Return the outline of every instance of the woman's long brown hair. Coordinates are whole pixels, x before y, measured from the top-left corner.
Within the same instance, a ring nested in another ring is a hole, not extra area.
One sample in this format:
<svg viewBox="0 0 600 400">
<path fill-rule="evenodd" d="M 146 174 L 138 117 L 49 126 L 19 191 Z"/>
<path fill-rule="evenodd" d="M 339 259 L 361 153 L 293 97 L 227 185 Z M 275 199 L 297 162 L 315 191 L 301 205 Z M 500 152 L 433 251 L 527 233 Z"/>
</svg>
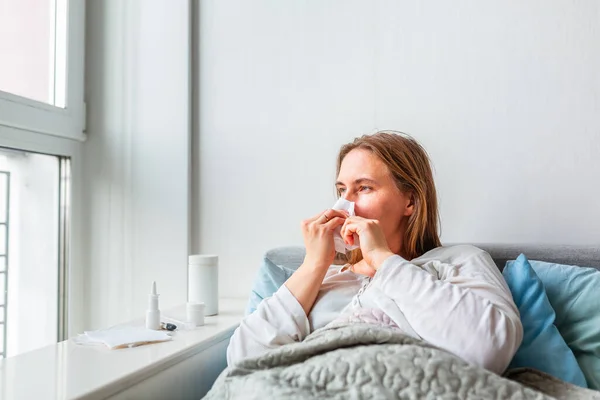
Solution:
<svg viewBox="0 0 600 400">
<path fill-rule="evenodd" d="M 349 152 L 355 149 L 365 149 L 370 151 L 385 163 L 389 170 L 400 191 L 413 197 L 414 205 L 414 211 L 409 218 L 401 249 L 402 253 L 407 256 L 409 260 L 420 256 L 431 249 L 441 246 L 438 229 L 439 225 L 438 201 L 429 157 L 424 148 L 413 138 L 409 135 L 393 131 L 381 131 L 371 135 L 364 135 L 341 147 L 337 160 L 336 176 L 339 175 L 342 161 Z M 363 259 L 359 248 L 349 253 L 347 261 L 354 264 Z"/>
</svg>

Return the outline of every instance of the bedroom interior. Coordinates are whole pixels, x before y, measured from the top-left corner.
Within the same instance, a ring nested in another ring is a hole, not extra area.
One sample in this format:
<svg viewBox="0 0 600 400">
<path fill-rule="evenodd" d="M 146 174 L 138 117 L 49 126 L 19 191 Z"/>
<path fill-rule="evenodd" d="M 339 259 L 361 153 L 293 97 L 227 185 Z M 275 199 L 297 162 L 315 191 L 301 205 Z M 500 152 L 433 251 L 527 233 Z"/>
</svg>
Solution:
<svg viewBox="0 0 600 400">
<path fill-rule="evenodd" d="M 0 0 L 0 399 L 164 399 L 283 397 L 389 398 L 451 396 L 459 398 L 600 398 L 600 206 L 600 159 L 600 5 L 595 1 L 564 2 L 559 0 L 424 2 L 393 1 L 191 0 Z M 425 341 L 374 328 L 338 326 L 227 368 L 227 349 L 234 331 L 264 300 L 272 297 L 302 264 L 306 253 L 300 222 L 336 203 L 336 157 L 342 144 L 387 129 L 410 134 L 424 146 L 431 161 L 438 199 L 442 245 L 472 244 L 490 254 L 519 312 L 524 339 L 503 376 L 475 367 Z M 150 308 L 154 336 L 139 336 Z M 355 360 L 382 360 L 379 368 L 362 368 Z M 174 332 L 154 329 L 156 321 L 175 324 Z"/>
</svg>

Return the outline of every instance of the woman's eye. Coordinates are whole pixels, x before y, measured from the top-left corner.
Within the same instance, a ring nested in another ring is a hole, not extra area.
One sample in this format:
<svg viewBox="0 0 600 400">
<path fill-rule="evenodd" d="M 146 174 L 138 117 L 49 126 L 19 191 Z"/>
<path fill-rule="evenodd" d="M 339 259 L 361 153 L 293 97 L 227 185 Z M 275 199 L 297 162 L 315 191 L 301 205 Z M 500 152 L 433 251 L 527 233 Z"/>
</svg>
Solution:
<svg viewBox="0 0 600 400">
<path fill-rule="evenodd" d="M 340 194 L 345 192 L 345 188 L 338 188 L 338 191 Z"/>
<path fill-rule="evenodd" d="M 372 190 L 372 187 L 366 186 L 361 186 L 359 189 L 359 191 L 368 191 Z"/>
</svg>

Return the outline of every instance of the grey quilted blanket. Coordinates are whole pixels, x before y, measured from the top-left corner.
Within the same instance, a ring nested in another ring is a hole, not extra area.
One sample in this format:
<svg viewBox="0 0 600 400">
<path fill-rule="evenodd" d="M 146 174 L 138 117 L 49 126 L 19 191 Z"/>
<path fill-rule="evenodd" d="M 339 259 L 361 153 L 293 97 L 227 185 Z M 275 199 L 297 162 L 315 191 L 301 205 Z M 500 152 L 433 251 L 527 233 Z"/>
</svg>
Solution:
<svg viewBox="0 0 600 400">
<path fill-rule="evenodd" d="M 469 364 L 449 353 L 433 346 L 405 335 L 394 329 L 365 324 L 353 324 L 323 328 L 314 332 L 302 342 L 277 348 L 258 357 L 244 360 L 234 366 L 227 368 L 218 378 L 206 399 L 373 399 L 440 399 L 546 399 L 553 398 L 586 399 L 594 398 L 598 392 L 581 389 L 541 374 L 526 370 L 517 371 L 511 379 L 521 379 L 523 383 L 501 377 L 484 369 Z"/>
</svg>

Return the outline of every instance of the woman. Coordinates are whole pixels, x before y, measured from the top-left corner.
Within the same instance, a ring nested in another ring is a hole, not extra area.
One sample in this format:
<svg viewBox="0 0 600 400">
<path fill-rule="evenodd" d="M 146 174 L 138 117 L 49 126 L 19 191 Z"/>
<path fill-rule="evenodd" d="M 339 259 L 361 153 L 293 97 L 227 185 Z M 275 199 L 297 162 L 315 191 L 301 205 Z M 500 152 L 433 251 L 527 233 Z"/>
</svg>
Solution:
<svg viewBox="0 0 600 400">
<path fill-rule="evenodd" d="M 256 311 L 245 318 L 232 336 L 227 355 L 229 364 L 285 344 L 301 341 L 314 330 L 336 321 L 358 321 L 390 326 L 446 350 L 471 363 L 500 374 L 505 370 L 521 342 L 523 334 L 518 312 L 506 283 L 489 254 L 473 246 L 441 247 L 437 231 L 438 215 L 436 192 L 428 156 L 424 149 L 410 136 L 389 132 L 381 132 L 361 137 L 342 147 L 338 156 L 336 189 L 339 195 L 354 203 L 356 216 L 330 209 L 302 222 L 302 229 L 306 251 L 304 262 L 273 296 L 261 302 Z M 335 255 L 333 234 L 338 227 L 346 244 L 353 245 L 356 237 L 361 249 L 352 251 L 345 266 L 333 265 Z"/>
</svg>

